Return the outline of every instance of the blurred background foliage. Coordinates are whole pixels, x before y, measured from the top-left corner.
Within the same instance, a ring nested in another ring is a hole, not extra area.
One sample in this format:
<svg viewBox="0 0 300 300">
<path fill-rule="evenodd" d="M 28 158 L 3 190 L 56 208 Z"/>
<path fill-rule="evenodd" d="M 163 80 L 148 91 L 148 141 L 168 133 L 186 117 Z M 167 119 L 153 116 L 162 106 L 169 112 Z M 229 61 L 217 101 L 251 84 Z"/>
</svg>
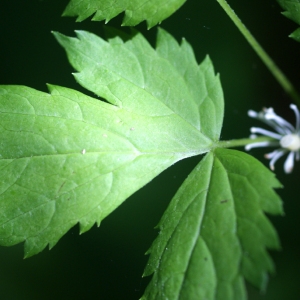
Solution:
<svg viewBox="0 0 300 300">
<path fill-rule="evenodd" d="M 141 277 L 148 258 L 144 254 L 158 233 L 154 228 L 175 192 L 189 173 L 202 157 L 195 157 L 180 162 L 168 169 L 146 186 L 131 197 L 115 211 L 103 221 L 99 229 L 94 227 L 88 232 L 79 237 L 77 226 L 70 230 L 50 252 L 47 248 L 42 253 L 23 261 L 23 243 L 9 248 L 0 247 L 0 281 L 1 299 L 32 299 L 104 299 L 139 299 L 150 279 Z M 189 0 L 183 7 L 160 25 L 179 41 L 183 36 L 190 42 L 199 63 L 209 54 L 214 64 L 216 72 L 220 73 L 225 96 L 225 116 L 221 139 L 241 138 L 249 136 L 249 128 L 254 122 L 247 117 L 247 109 L 259 110 L 263 107 L 273 106 L 276 112 L 294 123 L 294 117 L 289 108 L 290 100 L 241 35 L 216 1 Z M 0 5 L 0 67 L 0 84 L 14 84 L 25 85 L 47 92 L 45 82 L 73 88 L 85 92 L 74 80 L 71 74 L 72 70 L 62 49 L 49 32 L 53 30 L 69 35 L 74 35 L 74 30 L 81 29 L 103 36 L 103 22 L 90 22 L 90 19 L 76 24 L 74 18 L 62 18 L 61 15 L 69 0 L 1 0 Z M 283 197 L 286 216 L 282 217 L 271 217 L 273 223 L 279 232 L 283 250 L 279 252 L 271 252 L 275 262 L 277 271 L 275 275 L 271 277 L 266 295 L 248 285 L 249 299 L 279 300 L 300 299 L 300 295 L 299 196 L 299 184 L 300 164 L 296 165 L 293 175 L 285 175 L 282 171 L 282 159 L 276 165 L 276 174 L 285 187 L 277 192 Z M 275 0 L 230 0 L 229 3 L 238 15 L 266 50 L 299 89 L 300 45 L 287 37 L 297 26 L 280 14 L 282 10 Z M 147 32 L 145 21 L 136 28 L 144 33 L 151 43 L 155 45 L 156 27 Z M 267 165 L 263 155 L 264 151 L 254 149 L 250 152 Z M 120 26 L 122 15 L 109 22 L 109 26 Z"/>
</svg>

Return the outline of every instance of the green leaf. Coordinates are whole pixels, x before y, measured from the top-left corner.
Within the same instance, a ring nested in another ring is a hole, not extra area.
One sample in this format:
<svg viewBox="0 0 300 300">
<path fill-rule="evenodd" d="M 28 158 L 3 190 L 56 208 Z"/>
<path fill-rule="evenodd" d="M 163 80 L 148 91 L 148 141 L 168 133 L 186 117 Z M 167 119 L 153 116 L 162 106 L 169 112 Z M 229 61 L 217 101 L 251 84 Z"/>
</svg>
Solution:
<svg viewBox="0 0 300 300">
<path fill-rule="evenodd" d="M 291 34 L 288 36 L 294 39 L 298 42 L 300 42 L 300 28 L 299 28 L 296 30 Z"/>
<path fill-rule="evenodd" d="M 149 28 L 150 28 L 161 22 L 172 14 L 183 5 L 186 0 L 171 0 L 167 1 L 153 0 L 117 0 L 119 1 L 111 0 L 71 0 L 64 12 L 62 16 L 78 16 L 76 21 L 81 21 L 96 13 L 91 20 L 98 21 L 106 20 L 107 22 L 124 11 L 125 15 L 122 25 L 129 26 L 134 26 L 145 20 L 146 20 Z"/>
<path fill-rule="evenodd" d="M 300 25 L 300 4 L 299 0 L 277 0 L 283 9 L 285 9 L 285 10 L 282 14 L 295 22 L 299 25 Z M 300 42 L 300 28 L 299 28 L 291 34 L 290 37 L 294 38 L 296 41 Z"/>
<path fill-rule="evenodd" d="M 280 248 L 276 232 L 263 212 L 274 214 L 282 214 L 282 202 L 273 189 L 281 186 L 272 173 L 254 158 L 242 152 L 220 148 L 207 154 L 187 178 L 174 197 L 159 224 L 160 233 L 148 252 L 151 254 L 144 275 L 147 276 L 153 273 L 153 277 L 142 299 L 200 299 L 241 300 L 246 299 L 244 279 L 264 290 L 269 272 L 273 272 L 274 268 L 272 261 L 265 248 L 276 249 Z"/>
<path fill-rule="evenodd" d="M 113 104 L 136 112 L 154 115 L 176 113 L 198 130 L 211 139 L 217 141 L 220 134 L 223 119 L 224 105 L 222 88 L 219 80 L 219 76 L 215 76 L 211 61 L 208 57 L 199 66 L 196 61 L 191 46 L 183 39 L 181 46 L 166 31 L 159 29 L 158 34 L 156 52 L 142 35 L 133 30 L 132 36 L 123 34 L 124 42 L 120 37 L 121 33 L 111 32 L 110 34 L 115 36 L 107 42 L 92 33 L 81 31 L 76 32 L 78 38 L 70 38 L 58 33 L 53 34 L 66 51 L 70 62 L 79 73 L 75 73 L 76 80 L 84 87 Z"/>
<path fill-rule="evenodd" d="M 214 75 L 212 64 L 208 58 L 198 67 L 190 48 L 185 41 L 180 47 L 165 31 L 160 31 L 157 52 L 152 48 L 140 34 L 135 33 L 133 38 L 124 42 L 116 36 L 107 42 L 87 32 L 78 32 L 79 39 L 55 34 L 66 49 L 72 65 L 81 72 L 75 75 L 82 84 L 112 104 L 95 99 L 73 90 L 56 86 L 49 86 L 51 94 L 43 93 L 26 87 L 14 86 L 0 86 L 0 132 L 1 136 L 0 151 L 1 178 L 0 183 L 0 244 L 8 246 L 25 241 L 25 256 L 30 256 L 40 251 L 49 244 L 50 249 L 75 223 L 80 222 L 80 233 L 85 232 L 108 215 L 127 198 L 169 166 L 184 158 L 206 152 L 213 146 L 220 133 L 223 110 L 223 96 L 218 76 Z M 184 56 L 182 67 L 186 66 L 186 73 L 175 67 L 172 58 Z M 206 126 L 205 121 L 210 121 L 211 129 Z M 172 48 L 169 55 L 165 49 Z M 207 120 L 206 112 L 212 120 Z"/>
</svg>

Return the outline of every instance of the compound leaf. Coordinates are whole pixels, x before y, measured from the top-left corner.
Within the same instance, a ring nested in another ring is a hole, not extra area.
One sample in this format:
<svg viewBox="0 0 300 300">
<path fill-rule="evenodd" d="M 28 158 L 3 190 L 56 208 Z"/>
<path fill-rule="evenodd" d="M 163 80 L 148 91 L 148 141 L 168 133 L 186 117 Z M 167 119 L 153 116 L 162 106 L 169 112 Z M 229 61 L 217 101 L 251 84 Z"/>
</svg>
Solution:
<svg viewBox="0 0 300 300">
<path fill-rule="evenodd" d="M 201 299 L 240 300 L 247 299 L 244 284 L 244 278 L 264 290 L 267 281 L 268 273 L 274 270 L 273 263 L 265 248 L 276 249 L 280 248 L 276 232 L 263 212 L 274 214 L 282 214 L 282 202 L 273 189 L 281 186 L 272 173 L 254 158 L 242 152 L 224 149 L 216 149 L 205 156 L 185 181 L 174 197 L 158 225 L 160 233 L 148 252 L 150 256 L 144 275 L 154 275 L 142 299 Z"/>
<path fill-rule="evenodd" d="M 154 0 L 117 0 L 119 1 L 111 0 L 71 0 L 65 10 L 62 16 L 77 16 L 77 21 L 81 21 L 94 14 L 92 20 L 97 21 L 105 20 L 107 22 L 124 11 L 125 15 L 122 25 L 129 26 L 134 26 L 145 20 L 146 20 L 149 28 L 150 28 L 167 18 L 183 5 L 186 0 L 170 0 L 166 1 Z"/>
<path fill-rule="evenodd" d="M 133 193 L 178 160 L 209 151 L 219 137 L 223 113 L 223 97 L 219 77 L 215 76 L 211 62 L 207 57 L 200 66 L 196 63 L 190 46 L 184 41 L 180 47 L 165 31 L 160 31 L 156 52 L 137 32 L 125 42 L 119 37 L 114 37 L 107 42 L 87 32 L 78 32 L 79 39 L 66 37 L 57 33 L 56 37 L 65 48 L 72 64 L 80 72 L 76 74 L 77 80 L 96 94 L 106 99 L 108 103 L 87 96 L 74 90 L 56 86 L 49 86 L 51 94 L 43 93 L 27 87 L 15 86 L 0 86 L 0 131 L 1 135 L 0 152 L 1 179 L 0 184 L 0 244 L 8 246 L 25 241 L 25 256 L 30 256 L 40 251 L 49 244 L 50 249 L 73 226 L 79 222 L 81 232 L 85 232 L 105 217 Z M 174 58 L 183 55 L 183 61 L 179 69 Z"/>
</svg>

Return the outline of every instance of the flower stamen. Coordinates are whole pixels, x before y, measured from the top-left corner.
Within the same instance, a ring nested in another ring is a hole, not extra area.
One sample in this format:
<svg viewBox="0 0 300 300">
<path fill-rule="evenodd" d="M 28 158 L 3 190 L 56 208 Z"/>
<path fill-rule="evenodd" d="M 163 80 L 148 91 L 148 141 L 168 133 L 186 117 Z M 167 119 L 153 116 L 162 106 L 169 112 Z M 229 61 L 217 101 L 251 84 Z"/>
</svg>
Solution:
<svg viewBox="0 0 300 300">
<path fill-rule="evenodd" d="M 284 169 L 285 173 L 291 173 L 294 165 L 294 161 L 300 160 L 300 113 L 296 105 L 292 104 L 291 103 L 290 107 L 295 113 L 296 122 L 295 127 L 290 123 L 279 116 L 274 112 L 273 108 L 264 108 L 263 111 L 258 113 L 252 110 L 248 110 L 248 116 L 258 119 L 262 121 L 277 131 L 273 132 L 262 128 L 256 127 L 250 127 L 251 134 L 250 138 L 255 138 L 257 133 L 270 138 L 275 139 L 270 141 L 256 142 L 251 143 L 245 146 L 245 148 L 247 151 L 253 148 L 260 147 L 279 146 L 280 148 L 273 151 L 265 155 L 266 158 L 271 160 L 269 164 L 271 170 L 275 169 L 274 164 L 275 166 L 276 161 L 288 152 L 289 152 L 286 160 L 284 164 Z"/>
<path fill-rule="evenodd" d="M 298 109 L 296 105 L 292 104 L 291 103 L 290 107 L 294 112 L 295 113 L 296 121 L 296 130 L 299 131 L 300 127 L 300 114 Z"/>
<path fill-rule="evenodd" d="M 266 130 L 262 128 L 255 127 L 251 127 L 250 129 L 251 133 L 259 133 L 266 136 L 276 139 L 280 140 L 283 137 L 279 134 L 277 134 L 273 132 Z"/>
<path fill-rule="evenodd" d="M 273 171 L 275 170 L 275 166 L 274 166 L 277 160 L 284 155 L 286 151 L 283 150 L 279 151 L 281 150 L 276 150 L 271 153 L 265 155 L 266 158 L 271 159 L 269 165 L 271 170 Z"/>
<path fill-rule="evenodd" d="M 289 153 L 287 158 L 284 164 L 284 169 L 285 173 L 291 173 L 293 169 L 294 164 L 294 160 L 295 152 L 294 153 L 293 151 Z"/>
<path fill-rule="evenodd" d="M 269 108 L 266 113 L 265 116 L 266 119 L 269 120 L 273 120 L 279 127 L 279 128 L 284 130 L 286 134 L 295 131 L 295 128 L 288 122 L 281 117 L 276 114 L 275 113 L 273 109 L 274 108 Z"/>
</svg>

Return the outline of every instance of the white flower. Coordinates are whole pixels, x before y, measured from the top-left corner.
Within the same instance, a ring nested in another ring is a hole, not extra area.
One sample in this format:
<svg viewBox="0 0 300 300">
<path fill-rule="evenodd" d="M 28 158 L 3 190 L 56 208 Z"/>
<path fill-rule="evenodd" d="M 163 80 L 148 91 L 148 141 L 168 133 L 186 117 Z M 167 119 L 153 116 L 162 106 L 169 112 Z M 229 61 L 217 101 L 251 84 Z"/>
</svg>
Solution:
<svg viewBox="0 0 300 300">
<path fill-rule="evenodd" d="M 248 114 L 249 116 L 260 120 L 267 124 L 274 129 L 277 133 L 266 130 L 262 128 L 253 127 L 249 130 L 254 134 L 250 136 L 254 139 L 256 137 L 255 133 L 261 134 L 265 136 L 273 138 L 275 140 L 260 142 L 256 142 L 248 144 L 245 148 L 247 151 L 253 148 L 258 147 L 265 147 L 274 146 L 279 148 L 272 152 L 265 155 L 266 159 L 270 159 L 270 169 L 274 171 L 274 164 L 280 157 L 289 152 L 286 160 L 284 164 L 284 169 L 285 173 L 291 173 L 293 169 L 295 159 L 298 161 L 300 157 L 299 151 L 300 149 L 300 114 L 298 109 L 295 104 L 291 104 L 290 107 L 294 112 L 296 117 L 296 123 L 295 127 L 285 120 L 279 116 L 274 112 L 273 108 L 266 108 L 262 110 L 264 111 L 258 113 L 249 109 Z"/>
</svg>

